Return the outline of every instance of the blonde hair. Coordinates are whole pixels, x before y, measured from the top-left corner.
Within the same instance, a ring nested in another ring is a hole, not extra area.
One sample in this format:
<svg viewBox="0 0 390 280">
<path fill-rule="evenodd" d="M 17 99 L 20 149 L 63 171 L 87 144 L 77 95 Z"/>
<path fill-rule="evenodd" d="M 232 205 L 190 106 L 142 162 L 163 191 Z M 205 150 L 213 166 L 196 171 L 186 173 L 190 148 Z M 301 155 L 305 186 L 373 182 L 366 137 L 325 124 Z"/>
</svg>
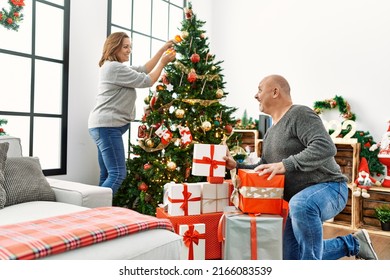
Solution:
<svg viewBox="0 0 390 280">
<path fill-rule="evenodd" d="M 102 56 L 99 62 L 99 68 L 103 65 L 106 60 L 111 61 L 118 61 L 117 57 L 116 56 L 117 51 L 121 48 L 123 39 L 125 38 L 129 38 L 129 36 L 124 32 L 114 32 L 108 36 L 104 44 Z"/>
</svg>

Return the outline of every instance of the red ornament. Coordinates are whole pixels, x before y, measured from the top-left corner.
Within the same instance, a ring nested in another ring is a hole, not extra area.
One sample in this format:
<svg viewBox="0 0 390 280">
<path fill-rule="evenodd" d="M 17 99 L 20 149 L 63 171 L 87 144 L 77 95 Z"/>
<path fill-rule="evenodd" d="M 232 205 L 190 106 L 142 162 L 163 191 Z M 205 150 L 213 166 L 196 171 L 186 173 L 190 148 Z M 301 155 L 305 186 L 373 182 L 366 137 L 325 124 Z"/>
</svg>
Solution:
<svg viewBox="0 0 390 280">
<path fill-rule="evenodd" d="M 7 22 L 8 24 L 12 24 L 13 21 L 12 18 L 7 18 Z"/>
<path fill-rule="evenodd" d="M 232 125 L 228 124 L 226 126 L 225 124 L 225 128 L 224 126 L 226 132 L 229 134 L 231 133 L 233 129 Z"/>
<path fill-rule="evenodd" d="M 193 83 L 197 80 L 197 75 L 195 71 L 195 70 L 192 69 L 188 74 L 187 78 L 188 82 Z"/>
<path fill-rule="evenodd" d="M 150 101 L 150 107 L 153 111 L 154 109 L 154 107 L 156 103 L 158 98 L 157 95 L 153 95 Z"/>
<path fill-rule="evenodd" d="M 200 57 L 199 54 L 195 53 L 190 57 L 190 59 L 192 62 L 193 63 L 198 63 L 200 61 Z"/>
<path fill-rule="evenodd" d="M 147 170 L 151 168 L 153 166 L 149 163 L 144 164 L 144 168 L 143 166 L 144 170 Z"/>
<path fill-rule="evenodd" d="M 145 182 L 141 182 L 141 183 L 138 187 L 139 190 L 142 191 L 146 192 L 148 190 L 148 186 Z"/>
<path fill-rule="evenodd" d="M 138 137 L 141 138 L 145 138 L 146 136 L 146 129 L 147 129 L 146 125 L 140 125 L 138 128 Z"/>
<path fill-rule="evenodd" d="M 25 6 L 24 1 L 25 0 L 11 0 L 12 4 L 14 4 L 16 6 Z"/>
</svg>

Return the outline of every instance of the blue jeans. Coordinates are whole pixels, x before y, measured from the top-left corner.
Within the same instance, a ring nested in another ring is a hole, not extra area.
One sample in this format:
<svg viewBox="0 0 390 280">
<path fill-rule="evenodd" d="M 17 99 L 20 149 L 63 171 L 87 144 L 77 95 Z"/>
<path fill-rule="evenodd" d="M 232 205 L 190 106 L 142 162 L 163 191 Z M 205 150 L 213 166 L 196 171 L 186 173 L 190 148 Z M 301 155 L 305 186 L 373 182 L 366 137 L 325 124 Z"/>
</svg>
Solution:
<svg viewBox="0 0 390 280">
<path fill-rule="evenodd" d="M 344 236 L 323 240 L 323 222 L 334 217 L 345 208 L 348 196 L 348 188 L 345 182 L 328 182 L 326 183 L 321 183 L 308 187 L 300 192 L 293 196 L 289 202 L 289 215 L 286 222 L 283 238 L 283 258 L 287 260 L 335 260 L 347 256 L 356 255 L 360 247 L 355 237 L 351 234 Z"/>
<path fill-rule="evenodd" d="M 126 176 L 126 162 L 124 146 L 122 136 L 129 128 L 129 124 L 121 127 L 101 127 L 88 129 L 92 138 L 96 143 L 98 151 L 98 161 L 100 169 L 100 175 L 99 186 L 111 188 L 114 194 L 116 193 Z"/>
</svg>

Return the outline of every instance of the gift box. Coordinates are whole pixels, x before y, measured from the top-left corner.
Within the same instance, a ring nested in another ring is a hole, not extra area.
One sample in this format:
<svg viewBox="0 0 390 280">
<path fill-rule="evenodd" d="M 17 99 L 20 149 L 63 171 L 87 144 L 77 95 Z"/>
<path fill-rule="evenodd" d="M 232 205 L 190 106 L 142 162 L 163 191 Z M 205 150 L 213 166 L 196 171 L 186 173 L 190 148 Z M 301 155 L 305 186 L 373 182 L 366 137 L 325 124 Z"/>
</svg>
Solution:
<svg viewBox="0 0 390 280">
<path fill-rule="evenodd" d="M 198 183 L 184 183 L 180 184 L 172 183 L 168 183 L 165 187 L 164 196 L 167 196 L 167 204 L 168 214 L 173 216 L 177 216 L 198 215 L 201 213 L 201 185 Z"/>
<path fill-rule="evenodd" d="M 260 215 L 250 214 L 245 214 L 239 211 L 235 211 L 236 207 L 227 207 L 234 210 L 232 211 L 228 210 L 221 218 L 221 222 L 219 230 L 220 238 L 222 242 L 222 255 L 224 260 L 282 260 L 283 256 L 282 238 L 283 232 L 283 217 L 279 215 L 274 215 L 264 214 Z"/>
<path fill-rule="evenodd" d="M 282 213 L 283 203 L 284 179 L 285 179 L 284 175 L 278 174 L 274 176 L 271 180 L 268 180 L 269 174 L 259 176 L 258 173 L 253 170 L 245 169 L 239 169 L 236 177 L 233 173 L 232 181 L 234 185 L 234 189 L 231 197 L 232 203 L 244 213 L 271 214 L 276 214 L 280 215 Z"/>
<path fill-rule="evenodd" d="M 193 156 L 192 169 L 192 175 L 198 176 L 219 177 L 225 177 L 226 162 L 223 158 L 226 154 L 227 150 L 225 145 L 201 144 L 194 144 Z"/>
<path fill-rule="evenodd" d="M 159 207 L 156 210 L 156 217 L 161 218 L 166 218 L 170 220 L 175 230 L 175 232 L 179 234 L 179 225 L 184 224 L 205 224 L 205 259 L 221 259 L 222 254 L 221 251 L 221 243 L 218 239 L 218 225 L 223 212 L 210 213 L 197 215 L 187 216 L 172 216 L 167 213 L 163 208 Z"/>
<path fill-rule="evenodd" d="M 183 241 L 184 245 L 181 250 L 180 255 L 180 259 L 197 260 L 205 260 L 205 226 L 204 222 L 199 224 L 182 224 L 178 225 L 179 235 L 183 236 Z"/>
<path fill-rule="evenodd" d="M 216 184 L 206 183 L 201 183 L 202 200 L 201 201 L 201 213 L 205 213 L 222 212 L 225 207 L 229 205 L 229 183 Z"/>
</svg>

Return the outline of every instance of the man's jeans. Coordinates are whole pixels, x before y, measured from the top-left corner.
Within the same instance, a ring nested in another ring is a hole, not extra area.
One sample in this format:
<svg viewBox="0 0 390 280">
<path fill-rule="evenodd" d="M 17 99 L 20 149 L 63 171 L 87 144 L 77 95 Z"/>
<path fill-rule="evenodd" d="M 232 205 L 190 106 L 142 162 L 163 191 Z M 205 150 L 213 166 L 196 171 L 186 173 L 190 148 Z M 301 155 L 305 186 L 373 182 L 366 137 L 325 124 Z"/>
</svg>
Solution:
<svg viewBox="0 0 390 280">
<path fill-rule="evenodd" d="M 351 234 L 344 236 L 331 239 L 323 240 L 323 222 L 334 217 L 343 210 L 346 205 L 348 194 L 348 188 L 345 182 L 329 182 L 318 184 L 308 187 L 295 195 L 289 202 L 289 215 L 286 222 L 283 239 L 283 258 L 287 260 L 335 260 L 347 256 L 356 255 L 359 250 L 359 245 L 355 237 Z"/>
<path fill-rule="evenodd" d="M 99 185 L 103 187 L 107 187 L 111 188 L 114 194 L 116 193 L 126 176 L 126 164 L 124 146 L 122 135 L 129 129 L 129 124 L 121 127 L 101 127 L 89 129 L 89 133 L 96 144 L 98 149 L 98 161 L 100 168 L 100 178 Z"/>
</svg>

